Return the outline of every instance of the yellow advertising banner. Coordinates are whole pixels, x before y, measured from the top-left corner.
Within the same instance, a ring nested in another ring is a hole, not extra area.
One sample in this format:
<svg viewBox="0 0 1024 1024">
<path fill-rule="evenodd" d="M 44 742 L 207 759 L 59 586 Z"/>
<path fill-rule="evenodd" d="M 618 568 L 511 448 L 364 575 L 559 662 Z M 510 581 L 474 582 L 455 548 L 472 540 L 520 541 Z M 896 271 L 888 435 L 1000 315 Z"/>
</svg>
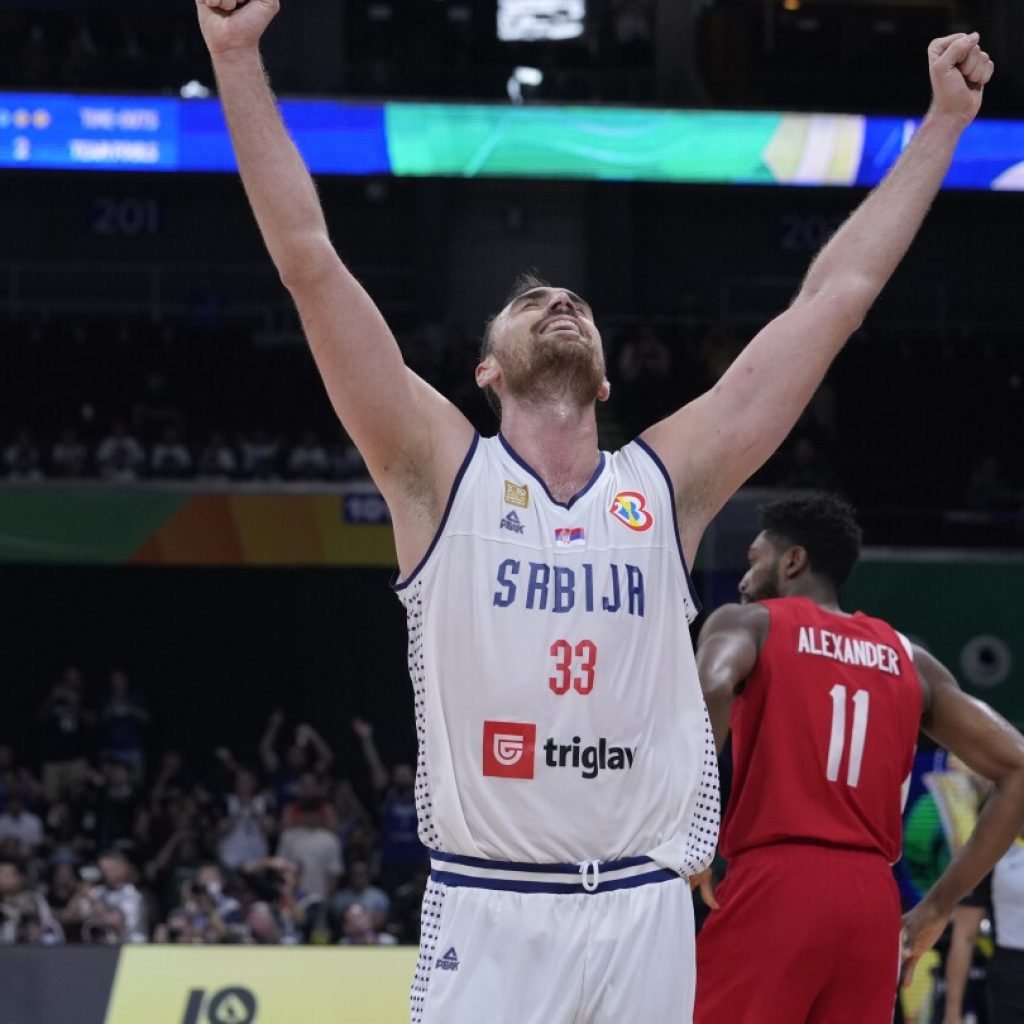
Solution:
<svg viewBox="0 0 1024 1024">
<path fill-rule="evenodd" d="M 123 946 L 105 1024 L 408 1024 L 408 995 L 417 956 L 416 948 L 316 948 Z"/>
</svg>

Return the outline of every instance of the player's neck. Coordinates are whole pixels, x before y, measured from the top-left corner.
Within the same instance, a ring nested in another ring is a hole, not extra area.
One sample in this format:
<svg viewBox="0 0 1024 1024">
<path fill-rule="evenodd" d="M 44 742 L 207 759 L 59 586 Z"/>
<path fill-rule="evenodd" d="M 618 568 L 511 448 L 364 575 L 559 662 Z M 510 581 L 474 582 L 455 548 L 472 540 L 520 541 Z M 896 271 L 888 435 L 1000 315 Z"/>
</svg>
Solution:
<svg viewBox="0 0 1024 1024">
<path fill-rule="evenodd" d="M 816 604 L 825 611 L 844 616 L 849 614 L 840 607 L 835 589 L 809 578 L 796 581 L 785 597 L 801 597 L 809 600 Z"/>
<path fill-rule="evenodd" d="M 507 402 L 503 407 L 501 433 L 512 448 L 541 478 L 556 501 L 566 501 L 585 487 L 598 465 L 600 457 L 598 445 L 596 418 L 593 405 L 582 409 L 571 404 L 528 407 Z"/>
</svg>

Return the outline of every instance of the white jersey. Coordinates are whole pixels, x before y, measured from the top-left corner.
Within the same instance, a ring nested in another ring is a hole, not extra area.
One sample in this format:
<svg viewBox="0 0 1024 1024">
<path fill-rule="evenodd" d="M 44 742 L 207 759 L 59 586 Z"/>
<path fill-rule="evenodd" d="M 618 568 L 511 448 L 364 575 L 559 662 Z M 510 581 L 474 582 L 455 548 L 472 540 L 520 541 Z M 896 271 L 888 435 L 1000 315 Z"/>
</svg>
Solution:
<svg viewBox="0 0 1024 1024">
<path fill-rule="evenodd" d="M 531 863 L 610 861 L 642 854 L 679 873 L 693 874 L 711 861 L 719 820 L 717 762 L 688 627 L 698 608 L 679 543 L 672 489 L 663 465 L 640 440 L 602 458 L 587 487 L 565 504 L 554 500 L 541 480 L 501 437 L 475 440 L 456 479 L 439 533 L 420 565 L 396 590 L 407 610 L 419 749 L 417 789 L 420 839 L 432 850 L 471 857 Z"/>
<path fill-rule="evenodd" d="M 995 921 L 995 939 L 998 946 L 1010 949 L 1024 951 L 1024 841 L 1017 839 L 996 865 L 992 877 L 992 902 Z"/>
</svg>

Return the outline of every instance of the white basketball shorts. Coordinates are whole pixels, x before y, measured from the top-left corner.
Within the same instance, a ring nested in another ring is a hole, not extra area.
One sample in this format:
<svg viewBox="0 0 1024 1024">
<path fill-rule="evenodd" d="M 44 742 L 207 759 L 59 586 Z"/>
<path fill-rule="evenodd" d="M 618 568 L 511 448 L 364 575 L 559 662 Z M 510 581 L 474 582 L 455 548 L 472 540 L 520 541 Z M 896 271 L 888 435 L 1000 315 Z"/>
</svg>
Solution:
<svg viewBox="0 0 1024 1024">
<path fill-rule="evenodd" d="M 563 865 L 522 865 L 433 853 L 431 878 L 424 897 L 419 961 L 411 995 L 411 1024 L 692 1024 L 695 975 L 693 906 L 688 881 L 641 856 L 603 864 Z"/>
</svg>

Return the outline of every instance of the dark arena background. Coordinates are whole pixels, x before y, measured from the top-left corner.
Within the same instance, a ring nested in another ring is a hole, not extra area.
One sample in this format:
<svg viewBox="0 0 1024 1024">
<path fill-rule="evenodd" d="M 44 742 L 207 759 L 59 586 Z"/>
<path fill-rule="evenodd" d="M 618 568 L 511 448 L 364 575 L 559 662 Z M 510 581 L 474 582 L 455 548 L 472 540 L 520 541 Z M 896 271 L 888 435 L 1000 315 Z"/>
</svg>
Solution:
<svg viewBox="0 0 1024 1024">
<path fill-rule="evenodd" d="M 404 776 L 417 757 L 402 608 L 388 587 L 395 566 L 387 510 L 329 407 L 289 300 L 264 250 L 237 176 L 191 0 L 135 5 L 94 0 L 5 0 L 0 13 L 0 850 L 24 870 L 17 895 L 0 891 L 0 1020 L 24 1024 L 317 1024 L 405 1020 L 425 868 Z M 599 411 L 603 447 L 615 447 L 711 385 L 746 341 L 792 298 L 809 260 L 909 141 L 928 103 L 928 40 L 976 27 L 998 70 L 924 228 L 876 307 L 836 363 L 787 443 L 710 528 L 693 572 L 706 611 L 734 598 L 760 501 L 793 489 L 836 488 L 858 507 L 868 549 L 843 599 L 887 619 L 934 651 L 972 692 L 1019 726 L 1024 722 L 1024 258 L 1024 12 L 1011 0 L 583 0 L 543 3 L 512 0 L 286 0 L 264 43 L 267 66 L 290 128 L 315 175 L 336 246 L 388 318 L 412 367 L 462 407 L 484 433 L 496 428 L 472 378 L 482 328 L 518 272 L 531 267 L 589 298 L 605 341 L 614 399 Z M 948 859 L 948 809 L 924 777 L 946 771 L 945 756 L 922 737 L 899 877 L 909 907 Z M 293 804 L 316 808 L 337 843 L 319 893 L 305 892 L 277 859 Z M 906 1021 L 942 1020 L 941 943 L 900 1008 Z M 966 1013 L 980 1014 L 984 981 L 982 948 Z M 94 899 L 97 885 L 121 894 L 115 910 Z"/>
</svg>

